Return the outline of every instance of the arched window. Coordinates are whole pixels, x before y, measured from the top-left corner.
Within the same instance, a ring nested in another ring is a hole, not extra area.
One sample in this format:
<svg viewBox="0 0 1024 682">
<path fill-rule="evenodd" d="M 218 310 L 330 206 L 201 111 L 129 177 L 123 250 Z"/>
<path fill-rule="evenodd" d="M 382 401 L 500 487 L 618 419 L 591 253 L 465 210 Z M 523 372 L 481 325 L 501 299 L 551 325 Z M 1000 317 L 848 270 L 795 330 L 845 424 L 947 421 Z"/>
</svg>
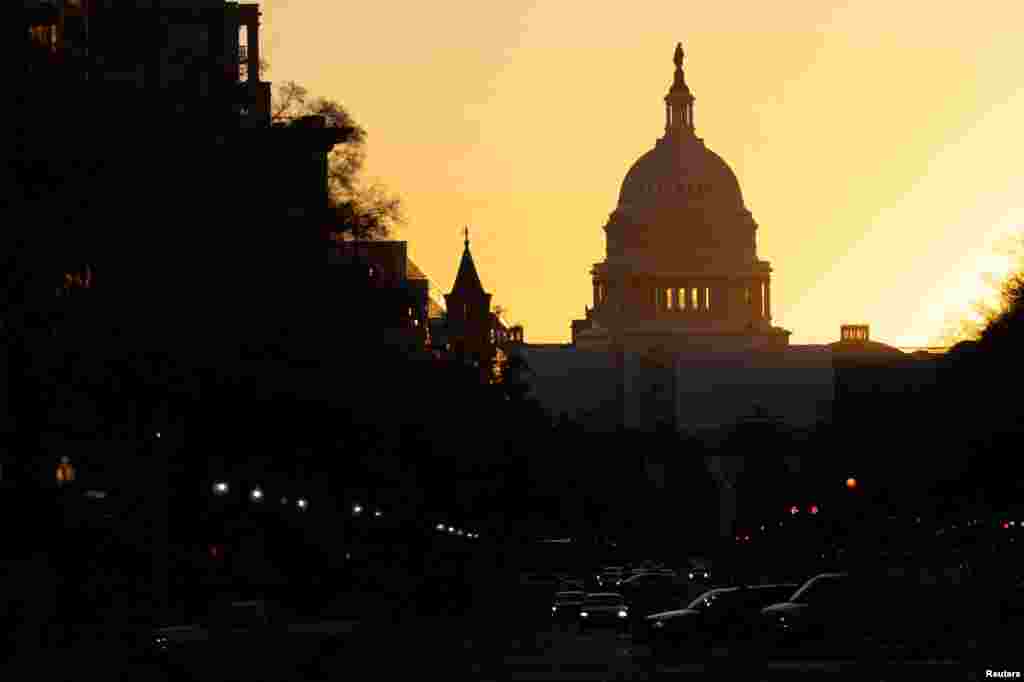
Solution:
<svg viewBox="0 0 1024 682">
<path fill-rule="evenodd" d="M 711 309 L 711 300 L 710 287 L 704 287 L 704 306 L 705 310 L 710 311 Z"/>
<path fill-rule="evenodd" d="M 698 290 L 695 286 L 690 289 L 690 307 L 695 310 L 699 308 L 698 294 Z"/>
<path fill-rule="evenodd" d="M 672 289 L 665 289 L 665 309 L 669 311 L 673 309 L 677 302 L 675 301 L 674 290 Z"/>
</svg>

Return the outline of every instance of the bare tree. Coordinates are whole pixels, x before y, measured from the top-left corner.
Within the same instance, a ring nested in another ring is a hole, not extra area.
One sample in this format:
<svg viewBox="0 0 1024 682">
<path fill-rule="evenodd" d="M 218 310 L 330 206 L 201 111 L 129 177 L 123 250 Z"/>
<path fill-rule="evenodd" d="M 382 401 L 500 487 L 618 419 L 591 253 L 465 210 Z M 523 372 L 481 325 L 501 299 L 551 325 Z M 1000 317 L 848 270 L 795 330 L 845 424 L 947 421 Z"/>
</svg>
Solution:
<svg viewBox="0 0 1024 682">
<path fill-rule="evenodd" d="M 339 239 L 383 239 L 388 237 L 396 226 L 404 223 L 401 200 L 378 183 L 364 184 L 362 177 L 366 153 L 366 131 L 358 125 L 345 107 L 337 101 L 311 95 L 307 89 L 294 81 L 287 81 L 277 86 L 271 106 L 271 122 L 280 125 L 289 125 L 304 116 L 319 115 L 326 117 L 329 125 L 346 130 L 345 141 L 333 149 L 328 160 L 328 186 L 330 206 L 335 222 L 335 232 Z"/>
<path fill-rule="evenodd" d="M 953 345 L 962 341 L 977 341 L 996 336 L 1010 319 L 1021 315 L 1020 311 L 1024 305 L 1024 233 L 1018 233 L 1004 239 L 995 250 L 1014 264 L 1009 275 L 1001 279 L 990 273 L 983 274 L 982 278 L 992 292 L 998 292 L 997 301 L 975 300 L 971 305 L 974 315 L 965 319 L 947 320 L 946 327 L 940 335 L 940 340 L 943 345 Z"/>
</svg>

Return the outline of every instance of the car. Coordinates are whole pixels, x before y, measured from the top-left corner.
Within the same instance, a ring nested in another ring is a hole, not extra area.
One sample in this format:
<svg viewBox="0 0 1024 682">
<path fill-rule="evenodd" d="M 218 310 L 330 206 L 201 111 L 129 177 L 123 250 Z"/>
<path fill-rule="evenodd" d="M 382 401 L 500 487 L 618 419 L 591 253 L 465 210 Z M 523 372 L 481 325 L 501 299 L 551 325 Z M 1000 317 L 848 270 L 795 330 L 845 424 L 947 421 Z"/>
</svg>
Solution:
<svg viewBox="0 0 1024 682">
<path fill-rule="evenodd" d="M 615 567 L 607 568 L 607 567 L 597 574 L 596 579 L 597 584 L 602 587 L 608 587 L 613 586 L 617 583 L 624 577 L 625 571 L 622 567 Z"/>
<path fill-rule="evenodd" d="M 969 591 L 961 586 L 942 582 L 928 569 L 892 567 L 886 569 L 873 568 L 854 572 L 823 573 L 812 577 L 785 601 L 762 609 L 759 630 L 754 639 L 761 650 L 787 655 L 796 650 L 802 655 L 860 655 L 873 652 L 885 652 L 885 656 L 901 656 L 949 653 L 966 643 L 966 633 L 971 627 L 963 616 L 971 600 Z"/>
<path fill-rule="evenodd" d="M 646 616 L 643 622 L 634 632 L 634 643 L 647 643 L 656 658 L 684 658 L 688 656 L 701 656 L 709 652 L 712 645 L 727 645 L 752 637 L 758 625 L 761 609 L 791 595 L 799 585 L 792 583 L 721 587 L 701 594 L 683 609 L 661 612 Z"/>
<path fill-rule="evenodd" d="M 698 567 L 694 567 L 689 570 L 687 575 L 690 582 L 697 582 L 706 584 L 711 582 L 711 572 L 706 568 L 702 566 Z"/>
<path fill-rule="evenodd" d="M 564 591 L 555 594 L 551 608 L 551 616 L 553 621 L 560 622 L 569 622 L 574 623 L 578 620 L 580 608 L 584 602 L 586 594 L 582 591 Z"/>
<path fill-rule="evenodd" d="M 614 592 L 588 593 L 579 608 L 579 625 L 582 632 L 594 627 L 614 627 L 624 631 L 628 630 L 629 609 L 623 594 Z"/>
</svg>

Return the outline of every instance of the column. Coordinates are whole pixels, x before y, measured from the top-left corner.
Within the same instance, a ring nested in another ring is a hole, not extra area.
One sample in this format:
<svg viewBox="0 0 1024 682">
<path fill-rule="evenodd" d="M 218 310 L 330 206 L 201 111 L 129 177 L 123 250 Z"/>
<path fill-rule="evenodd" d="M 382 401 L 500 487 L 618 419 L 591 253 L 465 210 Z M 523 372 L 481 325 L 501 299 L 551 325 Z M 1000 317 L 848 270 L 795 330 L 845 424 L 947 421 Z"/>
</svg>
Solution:
<svg viewBox="0 0 1024 682">
<path fill-rule="evenodd" d="M 765 319 L 771 321 L 771 309 L 770 305 L 771 301 L 770 296 L 770 280 L 765 280 L 765 313 L 766 311 Z"/>
<path fill-rule="evenodd" d="M 599 283 L 595 281 L 593 284 L 593 297 L 594 307 L 598 306 L 600 302 L 600 287 Z"/>
</svg>

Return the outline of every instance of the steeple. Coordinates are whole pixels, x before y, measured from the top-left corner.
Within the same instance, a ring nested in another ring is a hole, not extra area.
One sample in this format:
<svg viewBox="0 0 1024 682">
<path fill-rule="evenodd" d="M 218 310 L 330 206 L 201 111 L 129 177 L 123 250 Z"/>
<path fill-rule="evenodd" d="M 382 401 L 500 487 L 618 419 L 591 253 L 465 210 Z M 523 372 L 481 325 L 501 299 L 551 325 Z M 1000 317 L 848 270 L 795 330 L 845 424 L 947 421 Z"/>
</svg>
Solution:
<svg viewBox="0 0 1024 682">
<path fill-rule="evenodd" d="M 471 254 L 469 246 L 468 226 L 465 230 L 464 250 L 454 285 L 452 290 L 452 294 L 464 295 L 465 294 L 476 295 L 483 295 L 484 291 Z"/>
<path fill-rule="evenodd" d="M 675 68 L 672 86 L 665 98 L 666 106 L 666 136 L 686 134 L 692 136 L 694 132 L 693 104 L 695 100 L 686 83 L 682 66 L 684 57 L 684 53 L 681 43 L 678 43 L 675 49 L 673 60 Z"/>
</svg>

